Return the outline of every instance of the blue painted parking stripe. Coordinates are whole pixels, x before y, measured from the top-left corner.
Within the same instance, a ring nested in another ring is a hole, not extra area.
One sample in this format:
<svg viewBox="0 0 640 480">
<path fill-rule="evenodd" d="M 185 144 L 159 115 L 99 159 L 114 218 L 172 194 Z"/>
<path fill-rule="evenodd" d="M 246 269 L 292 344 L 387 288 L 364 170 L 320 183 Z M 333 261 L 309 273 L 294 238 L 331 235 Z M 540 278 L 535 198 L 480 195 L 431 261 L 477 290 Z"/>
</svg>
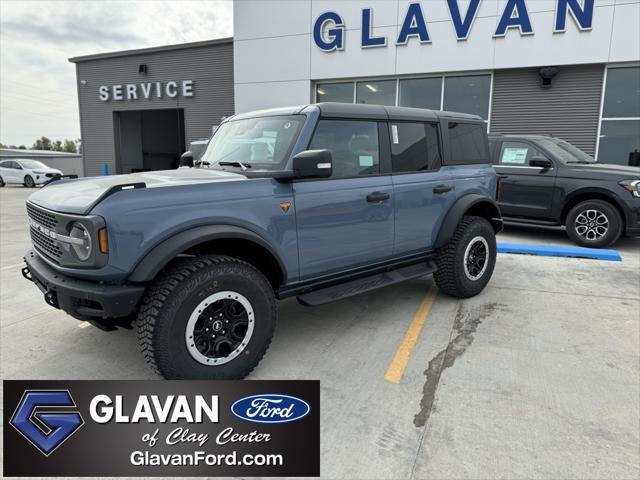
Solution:
<svg viewBox="0 0 640 480">
<path fill-rule="evenodd" d="M 622 261 L 621 256 L 617 251 L 608 249 L 599 249 L 579 247 L 572 247 L 548 245 L 520 244 L 498 242 L 497 247 L 497 253 L 522 254 L 562 257 L 584 258 L 611 261 Z"/>
</svg>

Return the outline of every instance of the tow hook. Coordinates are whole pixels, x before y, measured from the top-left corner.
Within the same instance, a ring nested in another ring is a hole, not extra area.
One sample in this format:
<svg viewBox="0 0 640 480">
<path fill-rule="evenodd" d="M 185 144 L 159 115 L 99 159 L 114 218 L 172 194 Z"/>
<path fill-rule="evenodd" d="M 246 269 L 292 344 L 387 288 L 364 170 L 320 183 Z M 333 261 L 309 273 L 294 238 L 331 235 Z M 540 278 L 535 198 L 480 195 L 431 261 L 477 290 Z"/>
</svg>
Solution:
<svg viewBox="0 0 640 480">
<path fill-rule="evenodd" d="M 28 280 L 33 282 L 33 280 L 29 267 L 26 266 L 21 269 L 21 272 L 24 278 Z"/>
</svg>

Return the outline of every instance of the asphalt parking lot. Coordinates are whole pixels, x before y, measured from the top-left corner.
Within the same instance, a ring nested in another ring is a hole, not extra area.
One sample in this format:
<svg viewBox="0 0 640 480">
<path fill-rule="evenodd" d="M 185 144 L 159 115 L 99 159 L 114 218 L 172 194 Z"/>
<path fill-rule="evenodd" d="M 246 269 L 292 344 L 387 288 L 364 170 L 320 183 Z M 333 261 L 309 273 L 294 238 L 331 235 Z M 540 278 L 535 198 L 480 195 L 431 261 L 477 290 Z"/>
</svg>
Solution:
<svg viewBox="0 0 640 480">
<path fill-rule="evenodd" d="M 615 246 L 624 260 L 620 262 L 500 254 L 492 281 L 481 295 L 463 302 L 437 293 L 431 278 L 420 279 L 317 308 L 304 308 L 293 299 L 279 303 L 279 322 L 272 346 L 250 379 L 320 379 L 322 395 L 322 477 L 331 478 L 639 478 L 640 469 L 640 239 L 623 239 Z M 29 244 L 24 201 L 31 191 L 21 187 L 0 188 L 0 372 L 3 379 L 156 379 L 144 363 L 132 331 L 104 333 L 44 304 L 38 289 L 21 277 L 19 264 Z M 498 240 L 517 243 L 569 244 L 562 231 L 509 226 Z M 395 358 L 399 347 L 414 342 L 403 372 Z M 390 382 L 389 370 L 400 375 Z"/>
</svg>

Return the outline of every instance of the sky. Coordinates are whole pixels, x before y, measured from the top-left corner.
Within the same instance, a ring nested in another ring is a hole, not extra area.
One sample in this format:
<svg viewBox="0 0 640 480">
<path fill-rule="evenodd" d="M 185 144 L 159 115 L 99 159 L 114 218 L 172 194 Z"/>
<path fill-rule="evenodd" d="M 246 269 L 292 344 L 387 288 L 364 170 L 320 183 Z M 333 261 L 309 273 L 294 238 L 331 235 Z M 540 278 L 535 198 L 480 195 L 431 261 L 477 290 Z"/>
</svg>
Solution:
<svg viewBox="0 0 640 480">
<path fill-rule="evenodd" d="M 53 140 L 80 138 L 75 70 L 74 64 L 68 62 L 68 58 L 82 55 L 205 40 L 233 36 L 233 9 L 231 0 L 189 1 L 161 1 L 153 0 L 119 1 L 94 0 L 76 1 L 55 0 L 43 1 L 15 0 L 0 0 L 0 143 L 11 145 L 24 145 L 29 149 L 37 138 L 46 136 Z"/>
</svg>

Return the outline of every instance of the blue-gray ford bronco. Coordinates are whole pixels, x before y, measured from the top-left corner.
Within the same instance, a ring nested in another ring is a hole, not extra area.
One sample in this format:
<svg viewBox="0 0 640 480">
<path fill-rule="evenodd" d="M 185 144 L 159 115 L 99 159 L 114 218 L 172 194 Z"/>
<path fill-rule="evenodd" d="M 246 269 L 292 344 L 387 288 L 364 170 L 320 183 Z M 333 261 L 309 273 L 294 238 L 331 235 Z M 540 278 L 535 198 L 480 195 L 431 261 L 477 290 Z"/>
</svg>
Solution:
<svg viewBox="0 0 640 480">
<path fill-rule="evenodd" d="M 304 305 L 314 306 L 432 273 L 440 291 L 463 299 L 480 293 L 491 277 L 496 259 L 496 234 L 503 226 L 496 200 L 497 177 L 490 163 L 486 127 L 480 116 L 408 108 L 328 103 L 238 114 L 225 120 L 212 137 L 201 160 L 206 167 L 57 181 L 32 194 L 26 203 L 33 249 L 26 253 L 23 275 L 40 287 L 47 303 L 105 330 L 136 323 L 140 349 L 155 371 L 169 379 L 229 379 L 245 377 L 260 362 L 272 339 L 276 322 L 276 300 L 294 296 Z"/>
</svg>

